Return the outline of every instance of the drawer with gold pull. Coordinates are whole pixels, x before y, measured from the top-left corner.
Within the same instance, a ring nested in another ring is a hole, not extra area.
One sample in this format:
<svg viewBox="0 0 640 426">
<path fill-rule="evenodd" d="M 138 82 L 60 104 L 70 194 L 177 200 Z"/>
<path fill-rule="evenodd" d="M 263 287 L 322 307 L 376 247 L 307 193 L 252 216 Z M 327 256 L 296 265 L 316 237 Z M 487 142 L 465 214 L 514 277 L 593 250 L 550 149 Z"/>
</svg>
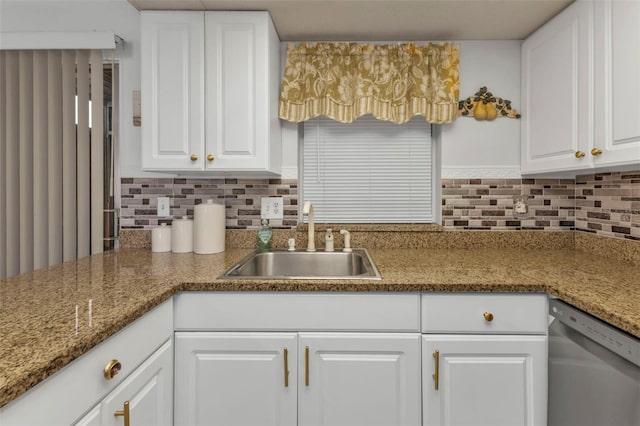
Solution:
<svg viewBox="0 0 640 426">
<path fill-rule="evenodd" d="M 421 320 L 423 333 L 468 333 L 519 334 L 546 334 L 547 326 L 546 318 L 547 306 L 546 295 L 538 293 L 525 294 L 495 293 L 470 293 L 450 294 L 435 293 L 422 295 L 422 311 Z"/>
</svg>

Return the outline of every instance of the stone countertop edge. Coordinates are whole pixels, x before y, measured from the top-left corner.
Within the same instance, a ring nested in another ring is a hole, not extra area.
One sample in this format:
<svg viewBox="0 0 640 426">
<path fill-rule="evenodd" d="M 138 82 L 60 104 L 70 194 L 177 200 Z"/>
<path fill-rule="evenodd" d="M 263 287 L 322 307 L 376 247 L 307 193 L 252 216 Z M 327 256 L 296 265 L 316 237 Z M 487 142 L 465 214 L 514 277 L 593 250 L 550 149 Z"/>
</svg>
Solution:
<svg viewBox="0 0 640 426">
<path fill-rule="evenodd" d="M 572 250 L 450 249 L 376 249 L 368 249 L 383 277 L 381 281 L 339 280 L 246 280 L 218 279 L 218 276 L 249 253 L 251 249 L 230 249 L 218 255 L 155 253 L 142 249 L 128 249 L 97 255 L 0 281 L 0 313 L 3 319 L 0 329 L 0 371 L 8 371 L 10 375 L 0 377 L 0 407 L 5 405 L 107 339 L 169 298 L 182 291 L 218 291 L 243 292 L 254 291 L 415 292 L 544 292 L 557 297 L 635 336 L 640 338 L 640 284 L 637 278 L 637 267 L 632 264 Z M 94 309 L 94 326 L 90 330 L 82 327 L 78 336 L 71 336 L 73 327 L 73 305 L 83 305 L 92 298 Z"/>
</svg>

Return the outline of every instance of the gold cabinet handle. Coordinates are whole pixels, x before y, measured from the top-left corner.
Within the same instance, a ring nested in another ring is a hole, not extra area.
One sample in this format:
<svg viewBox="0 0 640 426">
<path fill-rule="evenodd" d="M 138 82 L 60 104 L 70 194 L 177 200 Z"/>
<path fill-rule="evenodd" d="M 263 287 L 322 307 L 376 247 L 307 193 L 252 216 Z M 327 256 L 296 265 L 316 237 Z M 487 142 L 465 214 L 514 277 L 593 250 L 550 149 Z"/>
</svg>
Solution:
<svg viewBox="0 0 640 426">
<path fill-rule="evenodd" d="M 484 312 L 483 315 L 484 319 L 488 322 L 490 322 L 494 319 L 494 315 L 490 312 Z"/>
<path fill-rule="evenodd" d="M 305 386 L 309 386 L 309 346 L 306 346 L 305 349 Z"/>
<path fill-rule="evenodd" d="M 104 377 L 106 380 L 110 380 L 117 375 L 120 371 L 122 367 L 120 362 L 115 359 L 113 359 L 107 363 L 104 368 Z"/>
<path fill-rule="evenodd" d="M 114 416 L 118 417 L 120 416 L 124 417 L 124 426 L 130 426 L 130 410 L 129 401 L 124 401 L 124 406 L 122 411 L 116 411 L 114 412 Z"/>
<path fill-rule="evenodd" d="M 208 155 L 207 156 L 207 160 L 210 162 L 214 161 L 215 158 L 214 155 L 210 154 Z"/>
<path fill-rule="evenodd" d="M 284 359 L 284 386 L 288 388 L 289 378 L 288 359 L 288 349 L 285 347 L 283 351 Z"/>
<path fill-rule="evenodd" d="M 592 156 L 598 156 L 602 154 L 604 152 L 600 149 L 598 148 L 594 148 L 590 151 Z"/>
<path fill-rule="evenodd" d="M 437 350 L 433 353 L 434 361 L 435 361 L 434 374 L 432 375 L 434 382 L 434 388 L 435 390 L 439 390 L 439 350 Z"/>
<path fill-rule="evenodd" d="M 198 156 L 196 154 L 192 154 L 190 157 L 190 159 L 193 163 L 194 162 L 198 160 Z"/>
<path fill-rule="evenodd" d="M 575 153 L 575 157 L 577 158 L 581 158 L 585 156 L 585 153 L 582 151 L 576 151 Z"/>
</svg>

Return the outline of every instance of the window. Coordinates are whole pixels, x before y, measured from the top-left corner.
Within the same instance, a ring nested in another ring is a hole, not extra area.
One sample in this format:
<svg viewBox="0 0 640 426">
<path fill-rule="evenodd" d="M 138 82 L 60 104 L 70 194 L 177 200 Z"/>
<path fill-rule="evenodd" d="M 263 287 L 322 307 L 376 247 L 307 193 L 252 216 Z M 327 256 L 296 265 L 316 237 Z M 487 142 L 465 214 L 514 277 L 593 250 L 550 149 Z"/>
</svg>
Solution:
<svg viewBox="0 0 640 426">
<path fill-rule="evenodd" d="M 439 160 L 437 143 L 432 138 L 432 126 L 419 116 L 402 125 L 377 120 L 371 116 L 363 116 L 353 123 L 345 124 L 323 117 L 304 121 L 300 150 L 301 180 L 301 206 L 307 201 L 313 201 L 316 221 L 323 223 L 436 223 L 440 221 Z"/>
</svg>

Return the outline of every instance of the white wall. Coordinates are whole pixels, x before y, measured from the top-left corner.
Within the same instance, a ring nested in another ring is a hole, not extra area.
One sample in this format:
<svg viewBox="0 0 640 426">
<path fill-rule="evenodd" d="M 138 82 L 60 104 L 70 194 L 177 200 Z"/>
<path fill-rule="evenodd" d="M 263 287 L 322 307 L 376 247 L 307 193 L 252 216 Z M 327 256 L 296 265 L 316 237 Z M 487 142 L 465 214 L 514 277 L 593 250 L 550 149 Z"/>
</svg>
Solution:
<svg viewBox="0 0 640 426">
<path fill-rule="evenodd" d="M 441 148 L 442 152 L 442 176 L 446 178 L 483 177 L 520 177 L 520 119 L 498 118 L 493 121 L 479 121 L 469 117 L 461 117 L 452 123 L 442 126 Z M 460 41 L 460 100 L 464 99 L 476 93 L 480 87 L 486 86 L 493 95 L 512 101 L 512 107 L 519 111 L 520 107 L 520 51 L 521 41 Z"/>
<path fill-rule="evenodd" d="M 121 99 L 120 110 L 120 173 L 122 177 L 169 176 L 165 174 L 152 174 L 141 171 L 140 147 L 141 135 L 140 128 L 132 125 L 132 90 L 140 90 L 140 49 L 139 12 L 125 0 L 0 0 L 0 30 L 5 31 L 71 31 L 110 30 L 121 36 L 126 42 L 126 48 L 116 54 L 120 62 Z M 442 127 L 442 161 L 443 177 L 519 177 L 520 120 L 499 118 L 492 122 L 479 122 L 471 118 L 464 117 Z M 520 41 L 461 41 L 460 95 L 462 99 L 472 95 L 482 86 L 487 86 L 494 95 L 511 100 L 514 108 L 518 109 L 520 104 Z M 285 123 L 283 131 L 283 172 L 289 178 L 297 166 L 297 124 Z"/>
</svg>

